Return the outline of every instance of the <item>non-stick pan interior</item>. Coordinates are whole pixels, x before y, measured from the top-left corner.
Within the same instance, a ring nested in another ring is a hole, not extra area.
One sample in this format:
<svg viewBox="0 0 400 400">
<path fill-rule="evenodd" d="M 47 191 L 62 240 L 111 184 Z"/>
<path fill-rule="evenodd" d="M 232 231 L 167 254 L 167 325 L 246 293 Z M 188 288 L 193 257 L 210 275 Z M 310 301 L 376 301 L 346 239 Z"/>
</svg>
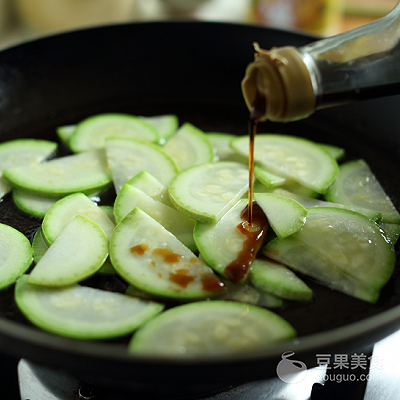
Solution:
<svg viewBox="0 0 400 400">
<path fill-rule="evenodd" d="M 21 137 L 36 137 L 57 141 L 55 130 L 57 126 L 76 123 L 88 115 L 103 112 L 124 112 L 140 115 L 177 114 L 181 123 L 188 121 L 206 131 L 247 134 L 248 114 L 241 95 L 240 84 L 246 66 L 253 58 L 252 42 L 257 41 L 265 48 L 290 44 L 300 46 L 315 39 L 302 35 L 258 27 L 213 23 L 178 22 L 174 23 L 150 23 L 105 27 L 73 32 L 43 39 L 0 52 L 0 141 Z M 7 352 L 51 365 L 65 368 L 94 380 L 122 381 L 149 387 L 153 384 L 168 387 L 177 383 L 236 382 L 274 376 L 279 354 L 289 348 L 277 347 L 268 352 L 243 359 L 177 363 L 131 359 L 125 353 L 127 338 L 105 343 L 85 343 L 57 337 L 37 330 L 29 324 L 16 308 L 13 299 L 13 287 L 0 293 L 0 347 Z M 325 288 L 309 280 L 315 294 L 311 304 L 289 304 L 277 312 L 294 325 L 300 339 L 292 345 L 303 359 L 312 364 L 317 352 L 349 351 L 373 342 L 394 331 L 400 324 L 400 279 L 398 267 L 375 306 Z M 259 132 L 282 132 L 344 147 L 347 153 L 347 159 L 365 158 L 396 205 L 400 207 L 400 135 L 396 132 L 400 121 L 399 96 L 320 111 L 307 120 L 286 124 L 262 123 Z M 14 226 L 31 238 L 41 221 L 18 212 L 9 194 L 0 204 L 0 222 Z M 118 287 L 119 283 L 114 281 L 106 284 Z M 112 202 L 112 197 L 104 197 L 104 202 Z M 66 149 L 60 146 L 60 154 L 66 154 Z"/>
</svg>

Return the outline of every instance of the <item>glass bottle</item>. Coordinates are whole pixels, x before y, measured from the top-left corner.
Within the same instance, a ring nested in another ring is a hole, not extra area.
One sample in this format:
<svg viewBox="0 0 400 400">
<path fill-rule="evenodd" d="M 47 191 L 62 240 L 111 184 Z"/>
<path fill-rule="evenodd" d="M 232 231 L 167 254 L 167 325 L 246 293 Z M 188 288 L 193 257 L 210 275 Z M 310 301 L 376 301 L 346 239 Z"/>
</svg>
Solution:
<svg viewBox="0 0 400 400">
<path fill-rule="evenodd" d="M 381 19 L 347 32 L 317 41 L 299 48 L 289 46 L 263 50 L 255 43 L 256 56 L 254 61 L 247 67 L 246 74 L 242 82 L 242 91 L 247 105 L 250 110 L 257 108 L 260 121 L 267 120 L 285 122 L 306 118 L 316 110 L 350 102 L 396 94 L 400 94 L 400 0 L 393 10 Z"/>
</svg>

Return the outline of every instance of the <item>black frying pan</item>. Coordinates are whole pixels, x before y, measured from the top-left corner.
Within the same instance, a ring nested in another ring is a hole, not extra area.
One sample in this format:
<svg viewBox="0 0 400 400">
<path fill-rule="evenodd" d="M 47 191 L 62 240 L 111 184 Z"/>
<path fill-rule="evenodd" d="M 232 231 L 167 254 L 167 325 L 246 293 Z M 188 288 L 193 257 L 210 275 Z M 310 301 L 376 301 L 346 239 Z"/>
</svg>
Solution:
<svg viewBox="0 0 400 400">
<path fill-rule="evenodd" d="M 285 45 L 301 46 L 314 39 L 308 36 L 258 27 L 231 24 L 169 22 L 111 26 L 68 33 L 35 41 L 0 52 L 0 141 L 21 137 L 34 137 L 56 140 L 55 126 L 75 123 L 90 114 L 115 111 L 144 115 L 176 113 L 182 122 L 189 121 L 203 130 L 247 134 L 248 113 L 241 95 L 240 84 L 246 66 L 253 58 L 252 41 L 258 41 L 263 48 Z M 150 360 L 130 357 L 125 351 L 128 338 L 107 342 L 84 342 L 55 336 L 32 327 L 18 311 L 13 301 L 13 287 L 0 293 L 0 348 L 3 352 L 54 367 L 60 367 L 89 382 L 157 392 L 172 391 L 176 386 L 193 391 L 276 376 L 275 370 L 283 352 L 291 350 L 310 367 L 315 366 L 317 354 L 355 352 L 400 328 L 400 279 L 398 267 L 376 305 L 371 305 L 309 282 L 315 292 L 315 300 L 310 304 L 290 304 L 278 312 L 298 329 L 299 339 L 295 343 L 278 345 L 260 353 L 226 359 L 204 360 L 200 362 Z M 398 207 L 400 199 L 400 112 L 400 97 L 392 97 L 319 112 L 307 120 L 288 124 L 260 124 L 259 130 L 299 135 L 321 142 L 342 146 L 347 150 L 348 158 L 364 157 Z M 0 222 L 14 226 L 31 238 L 41 221 L 18 212 L 8 195 L 0 205 Z"/>
</svg>

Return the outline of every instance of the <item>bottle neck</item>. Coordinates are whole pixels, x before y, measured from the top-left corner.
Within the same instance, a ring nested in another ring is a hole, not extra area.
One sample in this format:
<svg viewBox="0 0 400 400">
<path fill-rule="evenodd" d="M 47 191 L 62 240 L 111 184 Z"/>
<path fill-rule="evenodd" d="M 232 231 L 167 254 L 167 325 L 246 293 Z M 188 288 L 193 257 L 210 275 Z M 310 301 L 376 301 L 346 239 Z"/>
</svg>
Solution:
<svg viewBox="0 0 400 400">
<path fill-rule="evenodd" d="M 242 83 L 242 90 L 247 105 L 250 110 L 258 97 L 266 98 L 265 113 L 261 120 L 285 122 L 305 118 L 312 114 L 315 110 L 356 101 L 396 94 L 400 94 L 400 3 L 386 16 L 374 22 L 353 30 L 309 44 L 298 49 L 291 47 L 284 47 L 266 51 L 256 47 L 257 54 L 254 62 L 249 65 Z"/>
<path fill-rule="evenodd" d="M 389 14 L 378 20 L 348 32 L 321 40 L 302 47 L 299 50 L 315 82 L 316 109 L 323 108 L 350 102 L 396 94 L 400 93 L 400 35 L 400 2 Z"/>
</svg>

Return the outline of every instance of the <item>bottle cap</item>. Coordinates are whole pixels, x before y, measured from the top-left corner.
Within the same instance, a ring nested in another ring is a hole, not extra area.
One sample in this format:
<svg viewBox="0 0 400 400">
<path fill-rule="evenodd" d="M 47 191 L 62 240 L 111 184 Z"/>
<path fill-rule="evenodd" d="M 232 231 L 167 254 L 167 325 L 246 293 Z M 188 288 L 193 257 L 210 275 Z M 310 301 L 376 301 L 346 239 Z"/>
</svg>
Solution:
<svg viewBox="0 0 400 400">
<path fill-rule="evenodd" d="M 254 44 L 257 52 L 255 56 L 255 61 L 248 65 L 245 76 L 242 82 L 242 91 L 247 107 L 251 110 L 261 99 L 265 99 L 265 114 L 258 120 L 263 121 L 267 120 L 279 122 L 287 122 L 305 118 L 312 114 L 315 110 L 316 100 L 311 78 L 310 73 L 299 51 L 294 47 L 288 46 L 286 47 L 274 48 L 268 51 L 259 48 L 258 44 Z"/>
</svg>

